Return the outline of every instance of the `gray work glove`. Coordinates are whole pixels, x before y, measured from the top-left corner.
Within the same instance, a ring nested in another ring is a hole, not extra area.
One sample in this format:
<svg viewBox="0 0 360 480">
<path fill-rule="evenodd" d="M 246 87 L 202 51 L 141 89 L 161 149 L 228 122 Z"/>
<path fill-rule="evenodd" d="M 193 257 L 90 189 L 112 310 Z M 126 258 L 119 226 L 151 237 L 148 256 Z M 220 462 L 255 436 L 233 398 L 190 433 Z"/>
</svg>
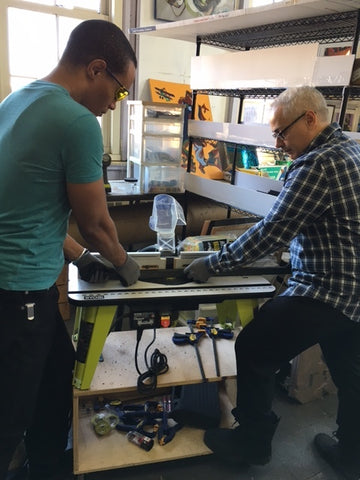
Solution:
<svg viewBox="0 0 360 480">
<path fill-rule="evenodd" d="M 207 281 L 211 275 L 210 271 L 208 269 L 208 262 L 207 257 L 203 257 L 193 260 L 186 268 L 185 266 L 184 272 L 186 276 L 189 280 L 194 281 L 198 283 L 203 283 Z"/>
<path fill-rule="evenodd" d="M 121 282 L 124 286 L 129 286 L 136 282 L 139 278 L 140 274 L 140 267 L 131 256 L 127 255 L 126 261 L 122 266 L 114 267 L 115 270 L 118 275 Z"/>
<path fill-rule="evenodd" d="M 93 255 L 87 250 L 77 260 L 73 261 L 73 264 L 76 265 L 79 271 L 80 278 L 85 281 L 92 283 L 99 283 L 104 282 L 108 280 L 110 276 L 109 269 L 100 259 Z"/>
</svg>

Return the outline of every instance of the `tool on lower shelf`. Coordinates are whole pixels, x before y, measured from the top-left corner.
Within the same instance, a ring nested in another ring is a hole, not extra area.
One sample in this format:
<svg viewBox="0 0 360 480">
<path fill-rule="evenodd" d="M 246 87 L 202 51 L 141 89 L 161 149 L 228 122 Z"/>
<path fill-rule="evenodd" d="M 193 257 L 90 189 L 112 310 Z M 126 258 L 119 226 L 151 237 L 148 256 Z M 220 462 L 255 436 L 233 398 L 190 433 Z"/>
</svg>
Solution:
<svg viewBox="0 0 360 480">
<path fill-rule="evenodd" d="M 154 443 L 153 439 L 137 431 L 133 430 L 131 430 L 126 435 L 128 440 L 132 443 L 147 451 L 151 450 L 154 444 Z"/>
<path fill-rule="evenodd" d="M 115 428 L 119 431 L 123 431 L 128 432 L 133 430 L 138 432 L 151 438 L 155 437 L 158 431 L 158 419 L 161 414 L 162 408 L 160 403 L 155 401 L 148 401 L 143 405 L 136 404 L 132 405 L 119 405 L 112 407 L 117 415 L 118 417 L 118 422 Z"/>
<path fill-rule="evenodd" d="M 118 416 L 112 412 L 107 409 L 105 411 L 99 412 L 94 415 L 91 420 L 91 423 L 97 435 L 102 436 L 108 435 L 109 433 L 117 427 L 118 421 Z"/>
<path fill-rule="evenodd" d="M 111 402 L 104 405 L 101 410 L 92 417 L 91 422 L 97 435 L 102 436 L 108 435 L 112 430 L 116 430 L 126 432 L 128 440 L 142 448 L 148 451 L 154 446 L 154 439 L 157 434 L 159 445 L 163 446 L 170 442 L 175 436 L 176 432 L 183 426 L 171 419 L 171 401 L 170 397 L 164 397 L 163 402 L 153 401 L 146 401 L 145 404 L 132 404 L 124 405 L 120 402 Z"/>
<path fill-rule="evenodd" d="M 182 426 L 180 423 L 176 423 L 170 424 L 169 419 L 171 412 L 171 401 L 170 397 L 164 397 L 162 404 L 163 411 L 162 414 L 162 420 L 159 427 L 158 434 L 158 439 L 159 445 L 163 446 L 170 442 L 175 436 L 176 432 L 182 428 Z"/>
</svg>

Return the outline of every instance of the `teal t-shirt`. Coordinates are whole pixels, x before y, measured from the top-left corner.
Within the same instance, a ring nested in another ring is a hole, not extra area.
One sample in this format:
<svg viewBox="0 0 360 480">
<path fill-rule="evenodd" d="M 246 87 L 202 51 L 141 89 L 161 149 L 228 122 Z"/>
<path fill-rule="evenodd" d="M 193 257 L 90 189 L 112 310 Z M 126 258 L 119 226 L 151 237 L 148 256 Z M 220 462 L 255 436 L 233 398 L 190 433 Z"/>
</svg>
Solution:
<svg viewBox="0 0 360 480">
<path fill-rule="evenodd" d="M 11 290 L 36 290 L 48 288 L 55 282 L 64 264 L 63 253 L 63 243 L 67 229 L 70 207 L 67 196 L 66 183 L 85 183 L 97 181 L 102 175 L 102 164 L 103 144 L 100 126 L 95 116 L 86 108 L 73 100 L 63 87 L 45 81 L 36 81 L 10 95 L 0 104 L 0 288 Z"/>
</svg>

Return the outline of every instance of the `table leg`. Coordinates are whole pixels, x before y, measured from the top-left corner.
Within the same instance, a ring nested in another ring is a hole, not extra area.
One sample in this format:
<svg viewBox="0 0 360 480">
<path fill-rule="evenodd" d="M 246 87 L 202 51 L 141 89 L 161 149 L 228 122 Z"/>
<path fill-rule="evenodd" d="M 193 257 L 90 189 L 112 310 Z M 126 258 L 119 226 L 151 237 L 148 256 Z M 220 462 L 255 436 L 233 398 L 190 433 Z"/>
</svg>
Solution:
<svg viewBox="0 0 360 480">
<path fill-rule="evenodd" d="M 73 338 L 77 341 L 76 358 L 73 381 L 73 385 L 81 390 L 85 390 L 89 388 L 94 374 L 107 336 L 111 327 L 117 308 L 116 306 L 99 306 L 95 307 L 80 307 L 80 311 L 76 313 L 75 322 L 76 333 L 73 334 Z"/>
</svg>

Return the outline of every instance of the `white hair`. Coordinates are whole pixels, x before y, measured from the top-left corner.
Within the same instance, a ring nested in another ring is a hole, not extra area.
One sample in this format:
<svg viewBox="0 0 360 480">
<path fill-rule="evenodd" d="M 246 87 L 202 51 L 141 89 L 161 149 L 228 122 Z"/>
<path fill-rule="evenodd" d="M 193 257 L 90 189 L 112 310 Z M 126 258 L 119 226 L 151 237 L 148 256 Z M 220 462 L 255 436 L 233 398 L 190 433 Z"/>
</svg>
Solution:
<svg viewBox="0 0 360 480">
<path fill-rule="evenodd" d="M 321 92 L 314 87 L 306 86 L 302 86 L 300 87 L 295 87 L 289 88 L 283 92 L 272 102 L 271 107 L 274 110 L 280 107 L 282 108 L 284 116 L 299 115 L 308 110 L 314 111 L 318 116 L 319 120 L 323 121 L 327 121 L 328 117 L 328 111 L 326 101 Z"/>
</svg>

